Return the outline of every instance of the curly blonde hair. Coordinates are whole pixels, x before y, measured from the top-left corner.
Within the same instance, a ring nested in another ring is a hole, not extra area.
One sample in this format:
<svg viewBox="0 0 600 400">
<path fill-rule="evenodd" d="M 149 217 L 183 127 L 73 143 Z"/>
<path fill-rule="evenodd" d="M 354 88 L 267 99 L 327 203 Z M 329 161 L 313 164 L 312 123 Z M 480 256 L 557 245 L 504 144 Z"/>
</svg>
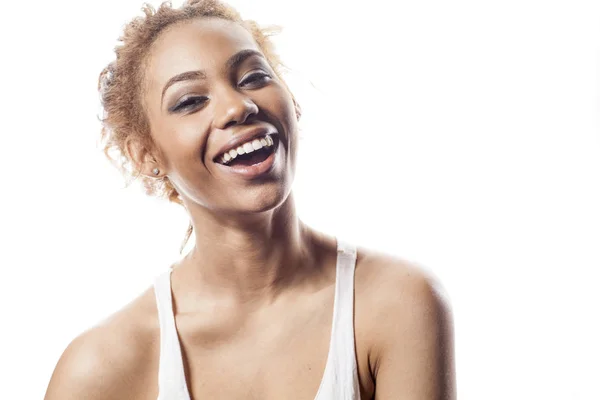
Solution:
<svg viewBox="0 0 600 400">
<path fill-rule="evenodd" d="M 271 66 L 284 85 L 281 73 L 284 66 L 275 52 L 270 37 L 274 33 L 279 31 L 278 27 L 261 28 L 255 21 L 242 19 L 239 13 L 230 6 L 217 0 L 187 0 L 180 8 L 173 8 L 170 1 L 163 2 L 157 9 L 146 3 L 141 7 L 144 15 L 135 18 L 126 25 L 115 49 L 116 59 L 109 63 L 99 75 L 98 88 L 103 109 L 101 139 L 104 153 L 126 178 L 128 184 L 139 177 L 147 194 L 165 198 L 172 202 L 183 205 L 180 195 L 167 177 L 157 178 L 144 176 L 138 171 L 127 149 L 127 143 L 132 140 L 151 150 L 157 150 L 151 138 L 149 124 L 142 102 L 142 85 L 148 53 L 153 43 L 164 29 L 178 23 L 198 18 L 218 18 L 238 23 L 249 31 Z M 182 252 L 193 230 L 191 222 L 180 250 Z M 301 111 L 292 95 L 298 116 Z"/>
</svg>

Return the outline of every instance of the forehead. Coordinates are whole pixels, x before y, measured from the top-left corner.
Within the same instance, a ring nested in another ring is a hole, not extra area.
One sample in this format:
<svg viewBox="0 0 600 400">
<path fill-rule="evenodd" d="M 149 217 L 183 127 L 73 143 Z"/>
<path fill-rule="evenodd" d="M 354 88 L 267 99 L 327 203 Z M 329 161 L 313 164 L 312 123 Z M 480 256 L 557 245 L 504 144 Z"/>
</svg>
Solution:
<svg viewBox="0 0 600 400">
<path fill-rule="evenodd" d="M 245 28 L 234 22 L 215 18 L 205 18 L 182 22 L 166 29 L 153 44 L 151 49 L 146 67 L 146 76 L 151 87 L 155 85 L 162 85 L 173 76 L 183 72 L 202 69 L 210 73 L 211 69 L 221 68 L 230 56 L 244 49 L 255 49 L 261 51 L 252 36 Z"/>
</svg>

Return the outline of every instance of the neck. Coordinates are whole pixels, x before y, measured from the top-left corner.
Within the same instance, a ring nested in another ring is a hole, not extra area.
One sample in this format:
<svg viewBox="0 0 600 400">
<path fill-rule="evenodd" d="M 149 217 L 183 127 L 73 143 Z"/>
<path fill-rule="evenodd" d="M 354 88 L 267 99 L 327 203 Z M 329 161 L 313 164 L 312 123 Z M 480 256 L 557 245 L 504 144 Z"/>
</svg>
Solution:
<svg viewBox="0 0 600 400">
<path fill-rule="evenodd" d="M 291 194 L 280 207 L 261 213 L 257 213 L 250 216 L 223 217 L 196 210 L 190 213 L 196 235 L 194 247 L 182 262 L 182 266 L 188 269 L 188 278 L 194 280 L 193 284 L 201 284 L 204 290 L 208 290 L 221 295 L 230 295 L 241 301 L 253 301 L 258 299 L 273 298 L 284 288 L 300 278 L 302 271 L 316 264 L 313 259 L 315 252 L 311 251 L 314 241 L 312 232 L 296 215 L 293 198 Z"/>
</svg>

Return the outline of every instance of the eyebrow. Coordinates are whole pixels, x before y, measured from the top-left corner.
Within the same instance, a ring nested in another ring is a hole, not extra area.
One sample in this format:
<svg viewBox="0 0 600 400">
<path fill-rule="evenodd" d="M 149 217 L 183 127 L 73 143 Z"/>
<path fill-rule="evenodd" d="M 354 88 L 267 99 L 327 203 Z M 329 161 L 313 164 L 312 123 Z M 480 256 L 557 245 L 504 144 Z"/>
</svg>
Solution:
<svg viewBox="0 0 600 400">
<path fill-rule="evenodd" d="M 161 105 L 166 91 L 166 90 L 175 83 L 190 80 L 195 80 L 206 79 L 206 73 L 201 70 L 197 70 L 193 71 L 189 71 L 178 74 L 170 78 L 165 85 L 162 91 L 161 100 Z M 264 59 L 263 53 L 253 49 L 246 49 L 240 51 L 229 58 L 226 63 L 226 68 L 230 70 L 237 67 L 248 58 L 252 56 L 258 56 Z"/>
</svg>

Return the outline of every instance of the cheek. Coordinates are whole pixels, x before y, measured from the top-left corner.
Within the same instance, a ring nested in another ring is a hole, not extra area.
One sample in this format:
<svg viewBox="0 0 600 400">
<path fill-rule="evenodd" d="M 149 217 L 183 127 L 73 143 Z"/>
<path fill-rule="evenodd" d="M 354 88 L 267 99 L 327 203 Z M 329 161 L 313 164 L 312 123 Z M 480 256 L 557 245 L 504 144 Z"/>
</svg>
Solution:
<svg viewBox="0 0 600 400">
<path fill-rule="evenodd" d="M 274 86 L 272 91 L 268 94 L 268 98 L 263 99 L 269 113 L 271 114 L 282 124 L 285 131 L 290 136 L 295 135 L 296 124 L 297 120 L 295 107 L 292 98 L 290 94 L 283 85 L 279 84 Z"/>
<path fill-rule="evenodd" d="M 181 165 L 181 163 L 188 163 L 191 161 L 201 161 L 201 156 L 204 149 L 209 125 L 206 121 L 194 115 L 188 115 L 181 119 L 171 118 L 163 122 L 159 132 L 161 148 L 168 159 L 170 164 L 175 165 Z"/>
</svg>

